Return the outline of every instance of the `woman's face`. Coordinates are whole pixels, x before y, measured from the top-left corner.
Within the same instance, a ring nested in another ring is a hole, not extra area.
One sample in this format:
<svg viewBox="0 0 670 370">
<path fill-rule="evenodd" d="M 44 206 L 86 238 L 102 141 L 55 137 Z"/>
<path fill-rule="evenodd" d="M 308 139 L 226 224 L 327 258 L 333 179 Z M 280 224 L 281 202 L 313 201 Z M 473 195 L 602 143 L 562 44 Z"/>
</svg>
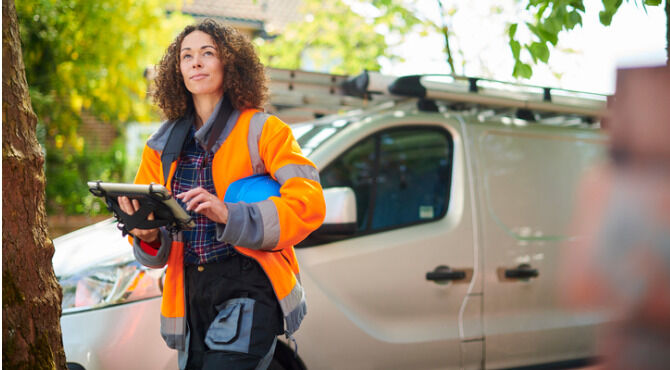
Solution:
<svg viewBox="0 0 670 370">
<path fill-rule="evenodd" d="M 181 44 L 180 53 L 180 68 L 186 88 L 195 96 L 202 95 L 223 95 L 223 64 L 219 58 L 216 44 L 210 35 L 201 31 L 196 30 L 185 36 Z"/>
</svg>

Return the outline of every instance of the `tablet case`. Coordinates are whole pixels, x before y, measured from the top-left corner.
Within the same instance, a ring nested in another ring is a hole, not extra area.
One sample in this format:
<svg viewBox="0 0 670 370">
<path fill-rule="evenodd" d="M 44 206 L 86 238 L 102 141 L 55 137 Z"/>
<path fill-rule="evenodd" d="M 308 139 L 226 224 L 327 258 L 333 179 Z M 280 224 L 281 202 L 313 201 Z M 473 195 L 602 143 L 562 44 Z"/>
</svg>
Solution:
<svg viewBox="0 0 670 370">
<path fill-rule="evenodd" d="M 108 183 L 97 181 L 88 183 L 89 190 L 93 195 L 104 198 L 108 209 L 113 212 L 118 222 L 118 227 L 125 237 L 130 230 L 137 228 L 142 229 L 151 229 L 163 226 L 172 233 L 187 229 L 193 228 L 195 223 L 185 210 L 180 206 L 165 187 L 158 184 L 142 185 L 138 184 Z M 117 196 L 126 196 L 132 199 L 137 199 L 140 204 L 140 209 L 132 215 L 127 214 L 121 210 L 117 200 Z M 154 220 L 146 220 L 150 212 L 154 212 Z"/>
</svg>

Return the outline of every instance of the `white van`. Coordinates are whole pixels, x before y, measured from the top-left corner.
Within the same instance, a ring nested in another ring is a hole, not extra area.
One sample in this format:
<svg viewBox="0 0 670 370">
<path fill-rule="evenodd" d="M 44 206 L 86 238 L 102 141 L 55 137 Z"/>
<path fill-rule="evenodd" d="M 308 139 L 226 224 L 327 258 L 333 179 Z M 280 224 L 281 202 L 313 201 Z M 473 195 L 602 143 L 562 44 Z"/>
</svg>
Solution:
<svg viewBox="0 0 670 370">
<path fill-rule="evenodd" d="M 572 368 L 589 364 L 595 357 L 594 329 L 606 319 L 600 313 L 575 313 L 561 306 L 557 293 L 558 277 L 571 271 L 558 263 L 563 242 L 575 236 L 567 234 L 577 182 L 590 164 L 604 155 L 605 141 L 597 122 L 604 106 L 604 98 L 564 96 L 569 93 L 514 86 L 510 91 L 482 87 L 491 81 L 436 82 L 420 76 L 395 82 L 380 103 L 292 126 L 303 151 L 317 164 L 326 196 L 327 214 L 324 225 L 296 248 L 308 302 L 308 314 L 296 336 L 299 349 L 283 341 L 278 347 L 271 369 L 347 369 Z M 159 334 L 159 300 L 162 272 L 145 269 L 134 261 L 131 248 L 110 220 L 56 239 L 55 270 L 64 289 L 63 336 L 68 364 L 89 369 L 176 369 L 176 354 L 165 346 Z M 366 74 L 367 81 L 356 80 L 369 93 L 376 76 Z"/>
</svg>

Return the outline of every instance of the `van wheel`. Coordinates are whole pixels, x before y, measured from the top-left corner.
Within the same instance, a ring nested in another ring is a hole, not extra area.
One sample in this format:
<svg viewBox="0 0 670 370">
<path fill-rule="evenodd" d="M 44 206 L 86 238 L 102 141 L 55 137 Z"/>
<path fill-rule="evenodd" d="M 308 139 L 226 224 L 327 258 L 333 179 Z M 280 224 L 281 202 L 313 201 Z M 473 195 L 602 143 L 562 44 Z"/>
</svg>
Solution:
<svg viewBox="0 0 670 370">
<path fill-rule="evenodd" d="M 276 347 L 272 362 L 271 363 L 268 368 L 268 370 L 306 370 L 305 366 L 301 359 L 297 356 L 295 354 L 284 342 L 278 341 Z"/>
</svg>

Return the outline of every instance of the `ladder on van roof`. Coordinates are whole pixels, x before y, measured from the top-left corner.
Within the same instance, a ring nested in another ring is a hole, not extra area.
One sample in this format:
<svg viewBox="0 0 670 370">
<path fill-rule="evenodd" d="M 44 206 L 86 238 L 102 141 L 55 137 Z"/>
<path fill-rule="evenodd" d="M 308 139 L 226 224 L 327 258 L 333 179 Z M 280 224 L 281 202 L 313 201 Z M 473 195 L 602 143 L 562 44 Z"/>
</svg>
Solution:
<svg viewBox="0 0 670 370">
<path fill-rule="evenodd" d="M 288 115 L 296 119 L 288 119 L 289 123 L 333 113 L 364 107 L 381 102 L 398 100 L 410 97 L 444 102 L 448 104 L 495 108 L 515 108 L 519 110 L 564 115 L 575 115 L 597 120 L 606 116 L 607 95 L 563 89 L 513 83 L 482 78 L 460 77 L 433 74 L 396 77 L 367 71 L 355 77 L 306 71 L 268 68 L 270 81 L 271 105 L 282 113 L 282 118 Z"/>
</svg>

